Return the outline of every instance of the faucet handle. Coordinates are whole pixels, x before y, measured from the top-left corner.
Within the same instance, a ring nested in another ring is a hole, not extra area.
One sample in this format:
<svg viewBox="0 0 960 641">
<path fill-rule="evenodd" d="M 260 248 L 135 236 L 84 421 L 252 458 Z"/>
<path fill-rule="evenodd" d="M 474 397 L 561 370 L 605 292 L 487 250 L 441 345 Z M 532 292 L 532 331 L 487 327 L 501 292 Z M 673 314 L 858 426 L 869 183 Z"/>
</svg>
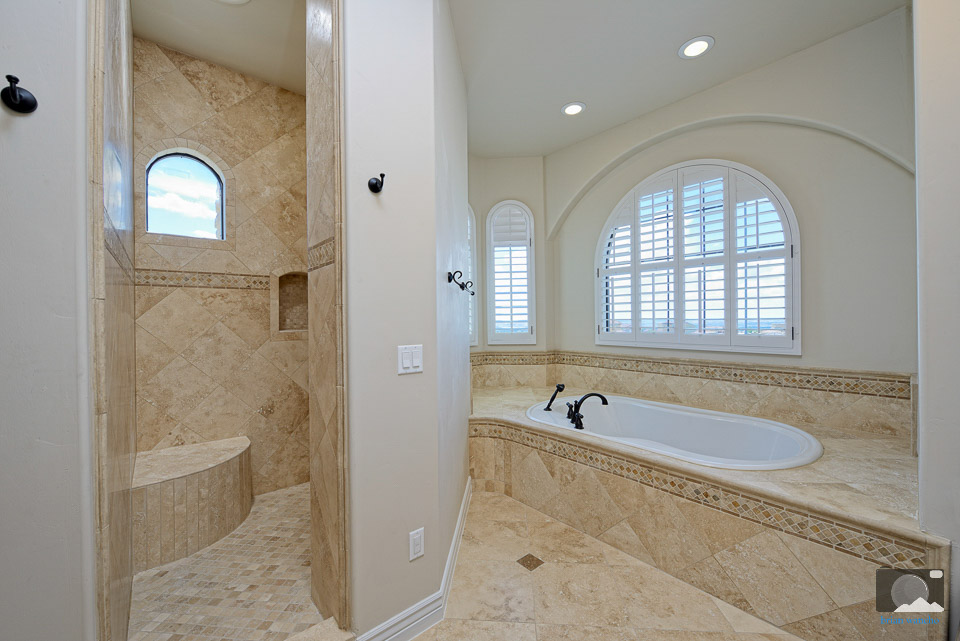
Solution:
<svg viewBox="0 0 960 641">
<path fill-rule="evenodd" d="M 567 408 L 568 406 L 567 418 L 571 420 L 573 420 L 574 416 L 574 407 L 572 403 L 568 402 L 566 404 Z"/>
</svg>

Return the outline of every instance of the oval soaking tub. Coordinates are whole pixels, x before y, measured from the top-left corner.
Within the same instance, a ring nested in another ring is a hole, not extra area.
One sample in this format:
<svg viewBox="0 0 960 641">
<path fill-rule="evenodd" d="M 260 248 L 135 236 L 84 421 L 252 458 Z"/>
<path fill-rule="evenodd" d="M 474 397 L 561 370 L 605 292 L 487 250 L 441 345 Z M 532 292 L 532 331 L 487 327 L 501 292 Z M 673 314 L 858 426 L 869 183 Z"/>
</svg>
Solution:
<svg viewBox="0 0 960 641">
<path fill-rule="evenodd" d="M 641 449 L 709 467 L 740 470 L 773 470 L 797 467 L 813 462 L 822 455 L 822 447 L 818 440 L 802 430 L 779 422 L 733 414 L 618 396 L 606 395 L 610 405 L 603 406 L 599 398 L 591 397 L 582 406 L 584 433 Z M 527 410 L 527 417 L 537 422 L 578 432 L 566 417 L 566 402 L 574 403 L 579 397 L 556 398 L 551 411 L 545 411 L 546 402 L 538 403 Z"/>
</svg>

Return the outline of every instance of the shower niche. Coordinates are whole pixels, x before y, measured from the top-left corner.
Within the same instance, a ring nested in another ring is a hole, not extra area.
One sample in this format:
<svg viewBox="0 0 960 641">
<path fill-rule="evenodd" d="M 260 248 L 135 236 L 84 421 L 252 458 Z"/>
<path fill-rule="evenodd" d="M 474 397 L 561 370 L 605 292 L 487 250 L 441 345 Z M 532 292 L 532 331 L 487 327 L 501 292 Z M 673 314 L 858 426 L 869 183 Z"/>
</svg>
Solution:
<svg viewBox="0 0 960 641">
<path fill-rule="evenodd" d="M 307 305 L 307 275 L 303 270 L 275 270 L 271 276 L 271 333 L 274 340 L 289 340 L 305 338 L 308 326 Z"/>
</svg>

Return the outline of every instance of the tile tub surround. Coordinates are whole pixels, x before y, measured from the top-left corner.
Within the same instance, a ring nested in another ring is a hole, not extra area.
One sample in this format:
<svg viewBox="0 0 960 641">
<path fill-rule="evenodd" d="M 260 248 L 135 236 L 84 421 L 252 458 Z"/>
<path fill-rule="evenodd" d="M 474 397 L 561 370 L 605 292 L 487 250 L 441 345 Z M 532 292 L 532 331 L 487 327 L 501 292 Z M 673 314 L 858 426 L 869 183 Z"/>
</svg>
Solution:
<svg viewBox="0 0 960 641">
<path fill-rule="evenodd" d="M 544 386 L 562 382 L 572 387 L 602 388 L 610 392 L 644 399 L 773 419 L 800 426 L 811 425 L 910 438 L 915 428 L 910 374 L 900 374 L 763 366 L 700 360 L 666 359 L 554 351 L 537 353 L 523 352 L 477 352 L 472 354 L 474 387 Z"/>
<path fill-rule="evenodd" d="M 229 535 L 248 517 L 253 501 L 249 438 L 241 437 L 199 444 L 140 453 L 137 457 L 132 493 L 134 569 L 139 572 L 181 559 L 207 547 Z"/>
<path fill-rule="evenodd" d="M 474 492 L 467 516 L 444 620 L 417 637 L 417 641 L 698 641 L 798 641 L 796 637 L 603 542 L 500 493 Z"/>
<path fill-rule="evenodd" d="M 880 632 L 873 602 L 873 575 L 878 566 L 948 568 L 950 552 L 946 541 L 920 532 L 914 517 L 916 464 L 902 438 L 823 438 L 826 453 L 819 462 L 793 470 L 750 472 L 710 469 L 649 453 L 635 454 L 629 449 L 585 435 L 574 435 L 529 421 L 522 414 L 529 405 L 549 397 L 549 388 L 520 390 L 475 390 L 470 442 L 471 472 L 479 489 L 502 491 L 525 503 L 806 639 L 843 638 L 870 641 L 892 631 Z M 791 576 L 790 587 L 801 586 L 801 593 L 772 600 L 766 596 L 777 591 L 784 575 Z M 943 631 L 908 625 L 912 638 L 942 639 Z"/>
<path fill-rule="evenodd" d="M 309 543 L 310 539 L 309 486 L 304 484 L 258 496 L 248 518 L 234 531 L 219 541 L 183 559 L 140 573 L 134 578 L 132 611 L 128 637 L 130 641 L 226 641 L 282 641 L 321 622 L 322 618 L 310 601 Z"/>
</svg>

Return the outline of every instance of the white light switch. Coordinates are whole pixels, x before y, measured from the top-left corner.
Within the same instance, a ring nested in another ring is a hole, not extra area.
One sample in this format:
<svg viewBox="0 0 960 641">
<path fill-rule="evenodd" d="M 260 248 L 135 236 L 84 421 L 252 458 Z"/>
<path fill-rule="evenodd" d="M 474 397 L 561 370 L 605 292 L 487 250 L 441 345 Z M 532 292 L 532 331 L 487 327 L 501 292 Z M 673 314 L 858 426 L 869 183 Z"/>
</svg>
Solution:
<svg viewBox="0 0 960 641">
<path fill-rule="evenodd" d="M 398 375 L 416 373 L 422 373 L 423 369 L 423 349 L 422 345 L 403 345 L 398 347 Z"/>
<path fill-rule="evenodd" d="M 409 533 L 409 560 L 412 561 L 423 556 L 424 554 L 424 527 Z"/>
</svg>

